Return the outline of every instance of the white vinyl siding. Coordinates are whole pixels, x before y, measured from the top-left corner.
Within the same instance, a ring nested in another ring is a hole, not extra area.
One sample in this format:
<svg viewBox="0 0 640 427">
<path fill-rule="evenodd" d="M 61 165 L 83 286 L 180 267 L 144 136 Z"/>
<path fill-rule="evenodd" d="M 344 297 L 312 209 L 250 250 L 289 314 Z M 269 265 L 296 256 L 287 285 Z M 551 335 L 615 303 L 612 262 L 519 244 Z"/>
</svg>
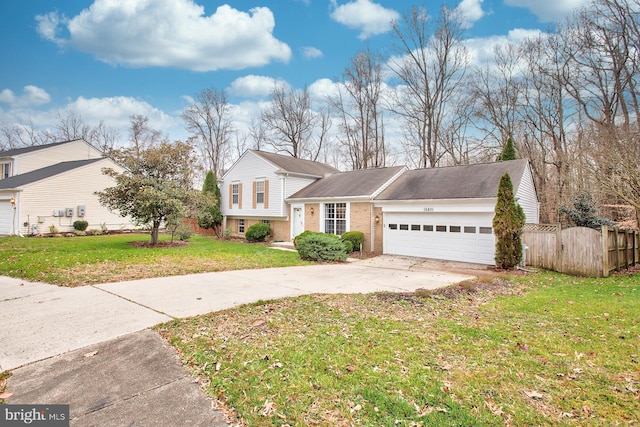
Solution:
<svg viewBox="0 0 640 427">
<path fill-rule="evenodd" d="M 539 223 L 539 203 L 536 196 L 535 188 L 533 178 L 530 167 L 527 165 L 515 195 L 519 205 L 522 207 L 526 217 L 526 223 Z"/>
<path fill-rule="evenodd" d="M 285 198 L 315 181 L 315 179 L 294 177 L 286 175 L 277 174 L 278 168 L 251 151 L 247 151 L 223 177 L 221 187 L 222 204 L 221 202 L 222 215 L 247 218 L 284 217 L 288 216 L 288 209 L 285 202 Z M 242 183 L 243 190 L 241 192 L 242 200 L 242 209 L 235 205 L 230 210 L 229 206 L 230 188 L 231 183 Z M 268 196 L 268 203 L 256 203 L 254 192 L 254 184 L 261 181 L 269 184 L 265 186 L 265 202 Z"/>
<path fill-rule="evenodd" d="M 80 219 L 88 221 L 90 229 L 99 229 L 103 223 L 111 230 L 136 228 L 128 218 L 124 218 L 102 206 L 94 192 L 115 185 L 114 179 L 101 173 L 102 167 L 110 167 L 118 171 L 123 170 L 109 159 L 105 159 L 25 186 L 20 196 L 19 217 L 20 232 L 24 234 L 31 234 L 30 226 L 38 223 L 38 217 L 45 219 L 39 226 L 41 232 L 48 232 L 49 225 L 55 225 L 59 231 L 73 231 L 73 221 Z M 64 209 L 73 208 L 73 217 L 53 217 L 53 210 Z M 80 218 L 77 214 L 77 208 L 80 204 L 85 206 L 86 212 L 84 217 Z M 25 227 L 23 223 L 29 223 L 29 227 Z"/>
<path fill-rule="evenodd" d="M 102 154 L 83 140 L 79 140 L 22 154 L 15 157 L 13 175 L 21 174 L 63 162 L 96 158 L 101 158 Z"/>
</svg>

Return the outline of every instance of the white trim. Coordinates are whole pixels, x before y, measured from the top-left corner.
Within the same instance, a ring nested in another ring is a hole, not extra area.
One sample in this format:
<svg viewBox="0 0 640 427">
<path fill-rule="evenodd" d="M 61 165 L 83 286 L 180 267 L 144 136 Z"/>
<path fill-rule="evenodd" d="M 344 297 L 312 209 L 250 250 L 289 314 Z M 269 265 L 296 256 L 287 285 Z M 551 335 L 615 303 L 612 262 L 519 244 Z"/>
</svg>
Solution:
<svg viewBox="0 0 640 427">
<path fill-rule="evenodd" d="M 305 204 L 295 203 L 297 204 L 291 204 L 290 207 L 291 211 L 290 212 L 291 217 L 290 226 L 290 239 L 292 240 L 297 235 L 293 234 L 296 232 L 295 225 L 296 218 L 295 213 L 295 209 L 301 209 L 301 217 L 302 221 L 300 234 L 305 230 Z"/>
<path fill-rule="evenodd" d="M 332 201 L 325 203 L 321 203 L 319 207 L 320 211 L 320 215 L 319 220 L 320 221 L 319 228 L 320 232 L 326 233 L 325 224 L 325 205 L 330 204 L 345 203 L 346 207 L 345 216 L 345 232 L 351 231 L 350 222 L 350 202 L 340 201 Z"/>
</svg>

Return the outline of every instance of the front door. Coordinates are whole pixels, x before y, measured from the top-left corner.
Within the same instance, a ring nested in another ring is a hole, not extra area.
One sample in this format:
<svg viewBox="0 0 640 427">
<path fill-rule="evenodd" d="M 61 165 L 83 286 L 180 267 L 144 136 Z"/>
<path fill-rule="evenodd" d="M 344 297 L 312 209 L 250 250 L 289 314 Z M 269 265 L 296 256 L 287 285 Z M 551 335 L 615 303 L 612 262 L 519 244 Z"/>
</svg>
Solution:
<svg viewBox="0 0 640 427">
<path fill-rule="evenodd" d="M 303 206 L 292 207 L 293 211 L 292 220 L 292 240 L 296 236 L 304 231 L 304 211 Z"/>
</svg>

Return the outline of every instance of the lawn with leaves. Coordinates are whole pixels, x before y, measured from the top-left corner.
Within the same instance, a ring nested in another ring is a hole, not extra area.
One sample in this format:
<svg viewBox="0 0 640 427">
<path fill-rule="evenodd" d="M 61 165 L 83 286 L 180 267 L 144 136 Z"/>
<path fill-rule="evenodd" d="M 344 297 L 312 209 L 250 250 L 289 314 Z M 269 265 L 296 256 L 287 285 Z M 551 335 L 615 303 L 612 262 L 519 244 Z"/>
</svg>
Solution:
<svg viewBox="0 0 640 427">
<path fill-rule="evenodd" d="M 193 236 L 185 246 L 148 248 L 133 246 L 131 242 L 149 242 L 149 234 L 116 234 L 112 235 L 60 238 L 28 238 L 10 237 L 0 238 L 0 275 L 69 286 L 73 286 L 185 274 L 232 270 L 276 267 L 309 264 L 299 259 L 296 253 L 276 250 L 263 245 L 238 242 L 220 241 L 209 237 Z M 169 240 L 171 236 L 163 235 L 161 241 Z"/>
<path fill-rule="evenodd" d="M 316 295 L 258 303 L 204 316 L 170 322 L 156 328 L 180 353 L 184 364 L 189 367 L 211 397 L 218 400 L 242 424 L 252 426 L 352 426 L 565 425 L 569 426 L 634 424 L 640 422 L 640 275 L 630 275 L 601 279 L 582 279 L 551 273 L 468 282 L 451 289 L 420 294 Z"/>
</svg>

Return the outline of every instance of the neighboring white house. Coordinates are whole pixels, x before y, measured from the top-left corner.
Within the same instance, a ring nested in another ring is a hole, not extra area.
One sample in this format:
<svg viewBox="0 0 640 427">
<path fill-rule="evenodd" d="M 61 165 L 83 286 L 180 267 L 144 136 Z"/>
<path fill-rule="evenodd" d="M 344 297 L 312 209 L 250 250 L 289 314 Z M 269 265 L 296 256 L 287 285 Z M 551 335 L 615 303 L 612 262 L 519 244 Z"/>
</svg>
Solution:
<svg viewBox="0 0 640 427">
<path fill-rule="evenodd" d="M 494 265 L 495 239 L 492 225 L 500 178 L 506 172 L 510 174 L 516 199 L 525 212 L 527 223 L 537 223 L 539 218 L 539 203 L 529 162 L 521 160 L 428 169 L 408 170 L 404 167 L 372 169 L 347 172 L 339 172 L 325 165 L 270 153 L 247 151 L 223 178 L 221 202 L 222 212 L 231 231 L 242 235 L 251 224 L 262 221 L 270 223 L 274 240 L 289 241 L 305 230 L 335 233 L 358 230 L 364 233 L 364 250 L 368 252 L 411 256 L 478 263 Z M 292 173 L 293 165 L 304 165 L 306 172 Z M 310 173 L 311 167 L 320 168 Z"/>
<path fill-rule="evenodd" d="M 0 235 L 27 235 L 48 232 L 51 225 L 61 232 L 73 230 L 73 222 L 77 220 L 89 221 L 89 228 L 99 228 L 103 225 L 109 229 L 134 228 L 130 220 L 111 212 L 100 204 L 94 193 L 116 184 L 112 178 L 101 173 L 103 168 L 112 168 L 117 171 L 124 170 L 84 140 L 74 140 L 57 143 L 16 149 L 0 152 Z"/>
</svg>

